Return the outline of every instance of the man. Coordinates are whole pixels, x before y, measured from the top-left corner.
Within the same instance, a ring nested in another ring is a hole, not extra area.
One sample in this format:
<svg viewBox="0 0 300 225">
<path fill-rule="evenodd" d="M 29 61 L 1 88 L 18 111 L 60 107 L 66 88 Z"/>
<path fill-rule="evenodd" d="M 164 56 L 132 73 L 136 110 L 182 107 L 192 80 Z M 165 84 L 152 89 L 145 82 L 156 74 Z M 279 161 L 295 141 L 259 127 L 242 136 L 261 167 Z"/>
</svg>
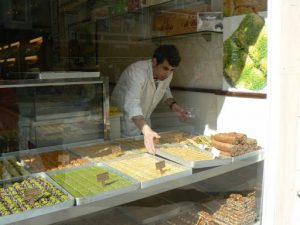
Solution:
<svg viewBox="0 0 300 225">
<path fill-rule="evenodd" d="M 161 100 L 167 104 L 171 110 L 173 110 L 181 119 L 186 120 L 189 118 L 189 114 L 180 106 L 176 102 L 171 93 L 169 86 L 173 76 L 173 72 L 180 62 L 180 56 L 177 48 L 173 45 L 161 45 L 154 52 L 152 59 L 136 62 L 128 66 L 122 73 L 112 94 L 112 101 L 118 106 L 122 113 L 121 122 L 121 132 L 122 136 L 136 136 L 143 133 L 145 146 L 150 153 L 155 154 L 154 138 L 161 138 L 157 133 L 152 130 L 150 126 L 150 116 L 158 104 Z"/>
</svg>

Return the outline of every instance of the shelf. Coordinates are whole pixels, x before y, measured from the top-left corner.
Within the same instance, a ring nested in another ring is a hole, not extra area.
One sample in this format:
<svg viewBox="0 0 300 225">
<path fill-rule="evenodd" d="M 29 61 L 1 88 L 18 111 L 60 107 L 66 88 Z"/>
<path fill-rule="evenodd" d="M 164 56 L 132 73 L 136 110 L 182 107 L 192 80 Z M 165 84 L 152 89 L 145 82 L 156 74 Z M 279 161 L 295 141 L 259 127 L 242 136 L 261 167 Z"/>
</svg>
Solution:
<svg viewBox="0 0 300 225">
<path fill-rule="evenodd" d="M 195 183 L 201 181 L 239 169 L 262 161 L 264 160 L 263 151 L 261 153 L 252 157 L 247 158 L 227 165 L 205 169 L 195 171 L 193 174 L 176 180 L 170 181 L 153 186 L 143 189 L 109 198 L 104 201 L 99 201 L 74 207 L 56 212 L 25 220 L 13 224 L 19 225 L 28 224 L 34 225 L 45 224 L 51 224 L 73 218 L 89 214 L 120 205 L 137 200 L 152 196 L 171 190 Z"/>
<path fill-rule="evenodd" d="M 10 47 L 15 47 L 19 48 L 20 46 L 20 42 L 19 41 L 17 42 L 12 43 L 11 42 Z"/>
<path fill-rule="evenodd" d="M 7 61 L 5 62 L 14 63 L 16 62 L 16 58 L 9 58 L 5 60 Z"/>
<path fill-rule="evenodd" d="M 41 45 L 43 42 L 43 37 L 39 37 L 32 39 L 28 42 L 31 44 L 36 44 Z"/>
<path fill-rule="evenodd" d="M 183 0 L 171 0 L 160 3 L 151 5 L 148 5 L 150 6 L 145 5 L 140 8 L 136 10 L 131 11 L 127 11 L 119 14 L 113 15 L 107 15 L 106 17 L 100 18 L 95 18 L 98 20 L 108 20 L 118 18 L 125 18 L 141 14 L 141 15 L 146 13 L 145 12 L 153 11 L 157 11 L 169 9 L 175 10 L 173 9 L 183 9 L 194 6 L 195 5 L 206 4 L 206 0 L 194 0 L 193 2 L 187 3 Z"/>
<path fill-rule="evenodd" d="M 172 38 L 182 37 L 191 36 L 198 36 L 199 34 L 203 36 L 206 40 L 208 40 L 206 36 L 211 36 L 211 34 L 223 34 L 223 32 L 215 31 L 197 31 L 193 32 L 185 33 L 171 35 L 167 36 L 158 36 L 149 38 L 141 39 L 139 40 L 141 41 L 152 40 L 152 41 L 165 39 Z"/>
</svg>

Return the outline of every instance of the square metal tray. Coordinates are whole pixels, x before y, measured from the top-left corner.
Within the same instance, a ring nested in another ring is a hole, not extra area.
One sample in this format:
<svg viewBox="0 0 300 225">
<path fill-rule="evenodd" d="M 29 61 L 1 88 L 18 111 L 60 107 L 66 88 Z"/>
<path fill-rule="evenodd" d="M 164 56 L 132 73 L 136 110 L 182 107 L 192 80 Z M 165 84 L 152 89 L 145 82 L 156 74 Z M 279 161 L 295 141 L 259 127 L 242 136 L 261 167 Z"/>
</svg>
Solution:
<svg viewBox="0 0 300 225">
<path fill-rule="evenodd" d="M 200 152 L 207 152 L 206 150 L 202 150 L 193 146 L 187 146 L 180 144 L 165 144 L 157 146 L 158 148 L 156 152 L 156 154 L 163 157 L 180 164 L 185 166 L 188 167 L 196 169 L 203 168 L 218 166 L 224 165 L 232 163 L 232 158 L 230 157 L 222 157 L 218 159 L 208 160 L 204 160 L 196 161 L 188 160 L 184 159 L 172 154 L 170 154 L 160 150 L 160 147 L 181 147 L 188 148 L 196 150 Z"/>
<path fill-rule="evenodd" d="M 111 144 L 113 146 L 117 144 L 116 142 L 108 141 L 101 141 L 103 142 L 99 142 L 87 143 L 81 144 L 76 146 L 68 147 L 68 151 L 72 152 L 71 153 L 76 155 L 82 158 L 82 159 L 86 159 L 94 163 L 102 163 L 106 161 L 115 160 L 113 159 L 107 159 L 97 160 L 94 158 L 101 158 L 99 157 L 95 157 L 93 158 L 87 155 L 83 154 L 76 149 L 79 148 L 88 148 L 99 145 L 109 145 Z M 124 148 L 124 146 L 120 145 L 122 151 L 126 153 L 125 154 L 121 156 L 116 157 L 116 158 L 120 158 L 125 156 L 137 154 L 141 154 L 142 153 L 141 151 Z"/>
<path fill-rule="evenodd" d="M 67 149 L 66 146 L 56 146 L 58 147 L 53 146 L 55 147 L 39 148 L 33 149 L 15 152 L 5 155 L 4 159 L 16 157 L 17 158 L 21 160 L 19 161 L 23 164 L 23 168 L 30 173 L 48 172 L 43 170 L 31 171 L 30 167 L 22 158 L 26 157 L 27 156 L 36 156 L 43 153 L 50 153 L 56 151 L 61 151 L 62 153 L 64 152 L 70 155 L 71 156 L 78 157 L 78 159 L 83 159 L 88 162 L 85 164 L 89 164 L 93 162 L 88 158 L 83 158 L 79 155 L 75 154 Z M 60 170 L 62 169 L 56 169 L 52 171 Z M 72 168 L 77 166 L 74 165 Z"/>
<path fill-rule="evenodd" d="M 50 172 L 47 173 L 50 177 L 52 180 L 51 176 L 52 174 L 56 174 L 86 168 L 92 167 L 94 166 L 103 167 L 107 170 L 117 174 L 123 178 L 128 180 L 132 182 L 132 185 L 113 190 L 104 191 L 97 194 L 88 196 L 80 197 L 74 197 L 75 199 L 76 205 L 80 205 L 106 199 L 119 195 L 137 190 L 140 186 L 140 183 L 132 178 L 109 166 L 102 163 L 93 163 L 91 164 L 74 168 L 70 168 L 62 170 Z"/>
<path fill-rule="evenodd" d="M 146 155 L 149 157 L 155 158 L 156 159 L 160 161 L 163 160 L 167 161 L 165 162 L 174 166 L 182 168 L 184 170 L 181 172 L 175 173 L 170 175 L 162 176 L 162 177 L 146 181 L 139 181 L 141 184 L 141 189 L 147 188 L 156 185 L 158 185 L 165 182 L 178 179 L 182 177 L 185 177 L 192 174 L 192 170 L 191 169 L 186 167 L 170 161 L 166 159 L 162 159 L 162 158 L 152 155 L 148 153 L 143 153 L 139 154 L 128 156 L 121 157 L 117 159 L 105 162 L 103 162 L 109 166 L 109 162 L 115 161 L 119 161 L 123 159 L 129 158 L 133 158 L 138 157 L 142 155 Z"/>
<path fill-rule="evenodd" d="M 45 179 L 55 186 L 58 189 L 68 196 L 70 198 L 67 201 L 50 206 L 45 206 L 22 212 L 0 217 L 0 224 L 3 225 L 19 221 L 26 219 L 28 219 L 46 214 L 54 212 L 73 207 L 74 205 L 74 198 L 64 189 L 60 186 L 44 173 L 36 173 L 28 176 L 25 176 L 11 179 L 11 180 L 0 181 L 0 184 L 12 183 L 16 182 L 20 182 L 28 178 L 33 177 L 41 177 Z"/>
</svg>

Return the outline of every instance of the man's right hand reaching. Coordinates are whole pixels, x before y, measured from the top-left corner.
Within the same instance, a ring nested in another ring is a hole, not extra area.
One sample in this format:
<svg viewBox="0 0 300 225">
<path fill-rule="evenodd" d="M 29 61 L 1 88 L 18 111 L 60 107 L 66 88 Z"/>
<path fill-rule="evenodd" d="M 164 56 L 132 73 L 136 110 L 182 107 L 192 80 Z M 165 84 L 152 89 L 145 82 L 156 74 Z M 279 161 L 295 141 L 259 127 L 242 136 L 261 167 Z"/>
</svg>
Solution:
<svg viewBox="0 0 300 225">
<path fill-rule="evenodd" d="M 155 137 L 156 138 L 160 138 L 160 136 L 155 132 L 146 124 L 145 123 L 142 129 L 142 132 L 144 136 L 144 144 L 149 153 L 154 154 L 156 153 L 154 142 Z"/>
</svg>

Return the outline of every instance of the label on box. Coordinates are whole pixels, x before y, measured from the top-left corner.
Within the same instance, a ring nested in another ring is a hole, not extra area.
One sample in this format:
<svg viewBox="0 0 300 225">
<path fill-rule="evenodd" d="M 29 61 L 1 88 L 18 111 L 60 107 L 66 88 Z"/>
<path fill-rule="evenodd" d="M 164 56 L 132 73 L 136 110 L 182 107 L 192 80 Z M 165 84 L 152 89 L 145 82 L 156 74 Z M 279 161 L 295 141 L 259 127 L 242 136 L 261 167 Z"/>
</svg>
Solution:
<svg viewBox="0 0 300 225">
<path fill-rule="evenodd" d="M 62 164 L 66 164 L 69 163 L 70 159 L 70 155 L 66 153 L 65 153 L 58 155 L 58 161 L 62 163 Z"/>
<path fill-rule="evenodd" d="M 101 173 L 97 175 L 97 181 L 101 183 L 103 187 L 104 186 L 107 185 L 105 183 L 109 178 L 109 173 L 107 172 L 103 172 L 105 173 Z"/>
<path fill-rule="evenodd" d="M 165 163 L 165 160 L 163 160 L 156 163 L 156 169 L 159 170 L 160 170 L 161 174 L 165 171 L 162 170 L 166 167 Z"/>
<path fill-rule="evenodd" d="M 220 156 L 220 151 L 214 147 L 213 146 L 211 152 L 214 158 L 215 158 Z"/>
</svg>

